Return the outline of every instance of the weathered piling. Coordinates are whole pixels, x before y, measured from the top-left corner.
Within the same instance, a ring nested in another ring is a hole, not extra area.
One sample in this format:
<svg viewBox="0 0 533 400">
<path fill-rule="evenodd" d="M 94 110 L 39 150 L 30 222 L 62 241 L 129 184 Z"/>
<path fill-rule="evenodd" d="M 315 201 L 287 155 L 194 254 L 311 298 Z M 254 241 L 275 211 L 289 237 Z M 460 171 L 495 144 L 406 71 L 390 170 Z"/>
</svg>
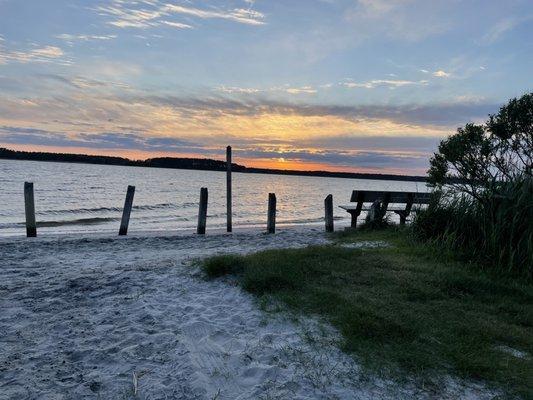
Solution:
<svg viewBox="0 0 533 400">
<path fill-rule="evenodd" d="M 267 230 L 267 233 L 272 234 L 274 234 L 276 229 L 276 202 L 277 204 L 276 195 L 273 193 L 269 193 L 268 204 Z"/>
<path fill-rule="evenodd" d="M 37 237 L 37 231 L 35 213 L 34 191 L 34 187 L 32 182 L 25 182 L 24 185 L 25 212 L 26 222 L 26 227 L 27 237 Z"/>
<path fill-rule="evenodd" d="M 208 188 L 201 188 L 200 197 L 199 210 L 198 219 L 197 234 L 205 234 L 206 230 L 207 211 L 208 201 Z"/>
<path fill-rule="evenodd" d="M 326 232 L 333 232 L 334 230 L 333 206 L 333 197 L 330 193 L 325 199 L 324 204 L 325 202 L 325 228 Z"/>
<path fill-rule="evenodd" d="M 232 149 L 229 145 L 226 152 L 227 166 L 227 232 L 232 232 Z"/>
<path fill-rule="evenodd" d="M 119 235 L 122 236 L 128 235 L 127 234 L 129 223 L 133 202 L 135 190 L 135 186 L 128 186 L 127 191 L 123 212 L 119 231 Z"/>
</svg>

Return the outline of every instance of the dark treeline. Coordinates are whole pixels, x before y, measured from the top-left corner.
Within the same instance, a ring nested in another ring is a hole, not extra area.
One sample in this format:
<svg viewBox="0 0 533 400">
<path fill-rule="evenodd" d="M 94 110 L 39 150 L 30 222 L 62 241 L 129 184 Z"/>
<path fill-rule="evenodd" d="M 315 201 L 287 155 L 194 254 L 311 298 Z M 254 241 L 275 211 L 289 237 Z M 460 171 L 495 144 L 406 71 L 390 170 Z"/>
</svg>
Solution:
<svg viewBox="0 0 533 400">
<path fill-rule="evenodd" d="M 226 162 L 218 160 L 193 158 L 178 158 L 168 157 L 152 158 L 144 160 L 132 160 L 121 157 L 76 154 L 62 153 L 35 152 L 15 151 L 4 148 L 0 148 L 0 159 L 79 163 L 147 167 L 222 171 L 226 169 Z M 426 181 L 426 177 L 420 176 L 395 175 L 389 174 L 354 173 L 344 172 L 316 171 L 304 171 L 258 168 L 251 168 L 234 163 L 232 163 L 232 170 L 236 172 L 307 176 L 332 177 L 359 179 L 395 180 L 400 181 L 417 181 L 422 182 Z"/>
<path fill-rule="evenodd" d="M 162 158 L 152 158 L 144 160 L 131 160 L 127 158 L 110 156 L 91 155 L 63 153 L 35 152 L 15 151 L 4 148 L 0 148 L 0 159 L 8 159 L 38 161 L 53 162 L 62 162 L 127 166 L 186 169 L 208 170 L 221 171 L 226 169 L 226 163 L 222 161 L 210 159 L 182 158 L 160 157 Z M 246 167 L 236 164 L 232 164 L 233 170 L 238 172 L 246 170 Z"/>
</svg>

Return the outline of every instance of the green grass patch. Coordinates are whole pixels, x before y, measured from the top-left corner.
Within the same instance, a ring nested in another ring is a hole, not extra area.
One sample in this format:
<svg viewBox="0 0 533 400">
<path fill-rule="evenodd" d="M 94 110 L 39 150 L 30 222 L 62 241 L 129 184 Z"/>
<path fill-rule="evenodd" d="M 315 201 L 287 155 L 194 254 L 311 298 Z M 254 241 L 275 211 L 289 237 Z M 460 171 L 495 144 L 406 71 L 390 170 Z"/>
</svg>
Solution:
<svg viewBox="0 0 533 400">
<path fill-rule="evenodd" d="M 350 232 L 336 235 L 337 245 L 318 246 L 301 249 L 273 250 L 245 256 L 226 256 L 211 258 L 204 263 L 204 270 L 211 278 L 231 273 L 237 277 L 243 288 L 264 300 L 272 297 L 297 313 L 320 316 L 334 325 L 344 337 L 344 350 L 355 355 L 368 369 L 396 377 L 413 376 L 428 382 L 448 372 L 463 378 L 481 380 L 495 385 L 510 394 L 518 394 L 526 398 L 533 398 L 533 284 L 517 279 L 496 277 L 453 259 L 450 255 L 430 246 L 412 242 L 405 230 L 391 228 L 382 231 Z M 390 243 L 393 247 L 368 250 L 344 249 L 339 243 L 382 239 Z M 524 359 L 501 349 L 513 349 L 529 354 Z"/>
</svg>

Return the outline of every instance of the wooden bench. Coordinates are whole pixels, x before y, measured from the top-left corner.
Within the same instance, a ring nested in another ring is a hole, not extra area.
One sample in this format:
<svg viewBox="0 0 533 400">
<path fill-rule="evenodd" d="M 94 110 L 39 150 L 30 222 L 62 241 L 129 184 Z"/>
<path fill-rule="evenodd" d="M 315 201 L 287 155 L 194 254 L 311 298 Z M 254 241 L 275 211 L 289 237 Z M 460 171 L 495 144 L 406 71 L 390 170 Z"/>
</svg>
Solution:
<svg viewBox="0 0 533 400">
<path fill-rule="evenodd" d="M 372 203 L 379 202 L 381 214 L 384 216 L 387 211 L 392 211 L 400 216 L 400 224 L 404 225 L 408 216 L 412 211 L 413 204 L 429 204 L 431 193 L 400 192 L 353 190 L 350 201 L 352 204 L 338 206 L 351 214 L 351 227 L 355 228 L 357 223 L 357 219 L 362 211 L 370 211 L 372 207 L 363 207 L 365 203 Z M 389 208 L 389 204 L 405 204 L 405 208 Z"/>
</svg>

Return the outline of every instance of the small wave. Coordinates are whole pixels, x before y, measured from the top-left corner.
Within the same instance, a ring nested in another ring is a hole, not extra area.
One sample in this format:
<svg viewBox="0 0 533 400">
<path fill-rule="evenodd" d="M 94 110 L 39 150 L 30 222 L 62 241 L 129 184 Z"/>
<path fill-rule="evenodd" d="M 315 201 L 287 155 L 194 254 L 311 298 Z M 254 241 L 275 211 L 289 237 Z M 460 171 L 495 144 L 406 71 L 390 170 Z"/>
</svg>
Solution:
<svg viewBox="0 0 533 400">
<path fill-rule="evenodd" d="M 62 209 L 58 210 L 40 211 L 35 214 L 40 215 L 54 215 L 69 214 L 92 213 L 109 211 L 112 212 L 120 211 L 122 209 L 118 207 L 98 207 L 96 208 L 84 208 Z"/>
<path fill-rule="evenodd" d="M 319 217 L 315 218 L 311 218 L 293 219 L 280 219 L 278 222 L 281 224 L 309 224 L 322 222 L 324 221 L 324 217 Z M 345 219 L 344 217 L 336 216 L 334 216 L 334 220 L 341 220 Z"/>
<path fill-rule="evenodd" d="M 82 208 L 64 209 L 56 210 L 42 211 L 35 213 L 38 215 L 50 215 L 73 214 L 87 213 L 110 212 L 122 212 L 123 208 L 121 207 L 97 207 L 93 208 Z M 162 204 L 144 205 L 134 205 L 132 210 L 154 210 L 159 209 L 174 208 L 178 206 L 170 203 L 160 203 Z"/>
<path fill-rule="evenodd" d="M 37 221 L 37 227 L 54 227 L 76 225 L 93 225 L 100 224 L 112 221 L 116 221 L 120 218 L 109 218 L 96 217 L 92 218 L 82 218 L 70 220 L 58 221 Z"/>
<path fill-rule="evenodd" d="M 178 207 L 174 204 L 168 203 L 160 203 L 162 204 L 149 205 L 133 206 L 134 211 L 135 210 L 147 210 L 166 209 L 174 208 Z M 120 211 L 122 211 L 122 208 L 120 208 Z"/>
</svg>

